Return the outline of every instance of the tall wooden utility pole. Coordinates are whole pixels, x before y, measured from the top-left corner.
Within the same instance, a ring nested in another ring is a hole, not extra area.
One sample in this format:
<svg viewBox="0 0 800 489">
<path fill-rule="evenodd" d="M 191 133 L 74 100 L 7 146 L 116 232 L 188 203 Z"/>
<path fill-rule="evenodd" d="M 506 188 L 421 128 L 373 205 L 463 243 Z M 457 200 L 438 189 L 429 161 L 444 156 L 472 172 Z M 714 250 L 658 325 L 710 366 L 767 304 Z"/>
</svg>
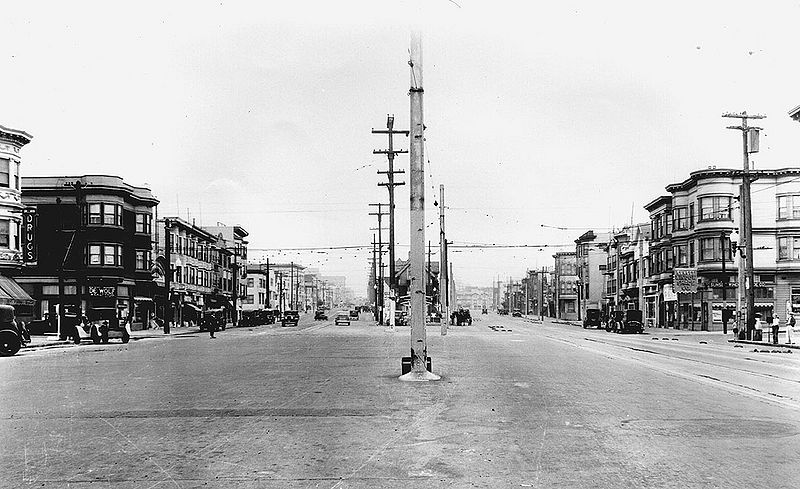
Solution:
<svg viewBox="0 0 800 489">
<path fill-rule="evenodd" d="M 382 217 L 388 213 L 383 212 L 383 207 L 386 204 L 378 203 L 376 204 L 368 204 L 371 206 L 378 206 L 378 212 L 368 214 L 371 215 L 377 216 L 378 227 L 373 230 L 378 230 L 378 263 L 378 273 L 375 277 L 378 279 L 376 291 L 376 302 L 379 308 L 378 321 L 381 325 L 384 321 L 383 314 L 384 303 L 383 298 L 384 293 L 383 286 L 383 264 L 382 259 L 383 253 L 382 230 Z"/>
<path fill-rule="evenodd" d="M 165 247 L 164 251 L 165 263 L 164 277 L 165 293 L 164 315 L 163 334 L 170 334 L 170 325 L 172 318 L 171 286 L 172 272 L 171 259 L 172 247 L 174 246 L 171 241 L 171 223 L 169 219 L 165 218 L 164 220 L 165 232 Z"/>
<path fill-rule="evenodd" d="M 449 322 L 449 277 L 447 265 L 447 244 L 445 230 L 445 210 L 444 185 L 440 184 L 439 212 L 440 224 L 440 271 L 439 275 L 440 287 L 440 300 L 442 312 L 441 334 L 445 335 L 447 330 L 447 326 Z"/>
<path fill-rule="evenodd" d="M 377 184 L 380 186 L 386 186 L 389 194 L 389 268 L 389 285 L 390 289 L 396 296 L 395 257 L 395 225 L 394 214 L 395 210 L 394 187 L 405 185 L 405 182 L 394 182 L 394 175 L 406 173 L 402 170 L 395 171 L 393 166 L 395 154 L 408 153 L 408 150 L 395 150 L 393 147 L 393 134 L 403 134 L 408 136 L 409 131 L 405 130 L 393 130 L 394 119 L 394 115 L 387 115 L 387 130 L 380 130 L 372 129 L 372 134 L 388 134 L 388 150 L 374 150 L 372 154 L 386 154 L 388 158 L 388 171 L 378 171 L 378 174 L 386 174 L 388 178 L 388 182 L 382 182 Z"/>
<path fill-rule="evenodd" d="M 401 380 L 420 381 L 437 380 L 441 378 L 427 370 L 427 354 L 425 304 L 425 262 L 424 159 L 423 79 L 422 74 L 422 57 L 421 36 L 419 31 L 414 30 L 411 34 L 410 58 L 409 62 L 410 68 L 410 179 L 410 276 L 409 292 L 411 307 L 411 371 L 399 377 Z"/>
<path fill-rule="evenodd" d="M 372 257 L 371 270 L 373 281 L 374 305 L 374 317 L 376 322 L 380 321 L 379 320 L 379 312 L 378 289 L 378 281 L 376 247 L 376 236 L 377 235 L 373 234 L 372 245 Z"/>
<path fill-rule="evenodd" d="M 748 119 L 762 119 L 767 117 L 763 115 L 748 115 L 746 111 L 739 113 L 725 113 L 721 117 L 741 119 L 741 126 L 730 126 L 726 128 L 740 130 L 742 134 L 743 150 L 743 160 L 742 191 L 740 197 L 743 213 L 742 212 L 743 222 L 741 237 L 745 244 L 745 294 L 746 328 L 747 340 L 751 339 L 755 323 L 754 308 L 754 275 L 752 226 L 751 192 L 750 190 L 751 182 L 755 179 L 750 172 L 749 153 L 758 152 L 758 140 L 759 132 L 762 128 L 748 126 Z"/>
</svg>

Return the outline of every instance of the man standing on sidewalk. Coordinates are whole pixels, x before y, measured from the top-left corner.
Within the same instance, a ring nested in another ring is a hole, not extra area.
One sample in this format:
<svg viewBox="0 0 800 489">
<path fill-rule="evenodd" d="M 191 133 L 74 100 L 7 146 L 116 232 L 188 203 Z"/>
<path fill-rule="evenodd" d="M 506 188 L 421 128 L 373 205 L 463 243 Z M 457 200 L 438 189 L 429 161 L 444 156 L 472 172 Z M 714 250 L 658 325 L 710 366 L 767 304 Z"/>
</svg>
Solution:
<svg viewBox="0 0 800 489">
<path fill-rule="evenodd" d="M 772 317 L 771 321 L 771 325 L 773 340 L 773 344 L 778 344 L 779 321 L 779 318 L 777 314 L 776 314 Z"/>
<path fill-rule="evenodd" d="M 793 329 L 796 322 L 795 318 L 793 314 L 790 314 L 789 319 L 787 322 L 787 341 L 786 339 L 787 344 L 793 344 L 792 337 L 793 333 Z"/>
</svg>

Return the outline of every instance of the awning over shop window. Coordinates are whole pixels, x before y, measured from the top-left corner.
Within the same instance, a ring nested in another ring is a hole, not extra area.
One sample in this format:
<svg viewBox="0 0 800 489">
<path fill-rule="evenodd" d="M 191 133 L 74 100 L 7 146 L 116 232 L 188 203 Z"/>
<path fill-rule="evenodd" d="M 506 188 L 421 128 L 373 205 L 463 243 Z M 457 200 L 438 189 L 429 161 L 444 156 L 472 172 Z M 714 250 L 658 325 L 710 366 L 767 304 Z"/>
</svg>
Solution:
<svg viewBox="0 0 800 489">
<path fill-rule="evenodd" d="M 134 299 L 134 301 L 139 302 L 153 302 L 153 299 L 148 297 L 140 296 L 135 296 Z"/>
<path fill-rule="evenodd" d="M 19 305 L 33 305 L 35 302 L 16 281 L 8 277 L 0 276 L 0 304 Z"/>
<path fill-rule="evenodd" d="M 195 311 L 200 312 L 202 312 L 201 311 L 200 307 L 190 303 L 183 303 L 184 307 L 195 310 Z"/>
</svg>

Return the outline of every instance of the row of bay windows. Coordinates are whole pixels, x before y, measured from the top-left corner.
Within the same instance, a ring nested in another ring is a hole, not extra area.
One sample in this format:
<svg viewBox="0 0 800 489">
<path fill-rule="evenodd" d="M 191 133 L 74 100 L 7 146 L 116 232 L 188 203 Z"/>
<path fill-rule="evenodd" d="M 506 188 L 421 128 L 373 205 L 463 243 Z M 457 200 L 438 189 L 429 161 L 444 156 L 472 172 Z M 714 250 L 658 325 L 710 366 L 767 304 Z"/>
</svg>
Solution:
<svg viewBox="0 0 800 489">
<path fill-rule="evenodd" d="M 231 255 L 226 253 L 220 253 L 217 247 L 188 236 L 183 236 L 176 233 L 171 233 L 170 246 L 170 252 L 185 255 L 209 263 L 215 263 L 224 267 L 230 267 L 232 260 Z"/>
<path fill-rule="evenodd" d="M 83 218 L 83 223 L 92 226 L 106 226 L 123 227 L 123 207 L 121 204 L 109 203 L 89 203 L 84 207 Z M 135 232 L 141 234 L 152 234 L 152 215 L 145 213 L 135 213 Z"/>
<path fill-rule="evenodd" d="M 732 221 L 732 208 L 733 198 L 729 196 L 722 196 L 716 195 L 700 197 L 697 201 L 697 207 L 699 211 L 696 215 L 695 203 L 690 203 L 685 206 L 676 206 L 670 211 L 654 215 L 651 220 L 652 239 L 657 240 L 670 235 L 674 231 L 680 231 L 693 229 L 696 222 L 715 221 Z M 797 205 L 800 212 L 800 198 Z"/>
<path fill-rule="evenodd" d="M 173 266 L 173 282 L 181 284 L 192 285 L 209 288 L 215 287 L 226 292 L 232 290 L 232 273 L 228 270 L 223 271 L 222 276 L 217 276 L 213 271 L 186 265 L 188 266 Z"/>
<path fill-rule="evenodd" d="M 89 243 L 86 248 L 87 252 L 87 263 L 89 266 L 102 267 L 123 267 L 123 245 L 115 243 Z M 138 271 L 150 271 L 152 267 L 152 254 L 151 250 L 137 249 L 135 252 L 135 269 Z"/>
</svg>

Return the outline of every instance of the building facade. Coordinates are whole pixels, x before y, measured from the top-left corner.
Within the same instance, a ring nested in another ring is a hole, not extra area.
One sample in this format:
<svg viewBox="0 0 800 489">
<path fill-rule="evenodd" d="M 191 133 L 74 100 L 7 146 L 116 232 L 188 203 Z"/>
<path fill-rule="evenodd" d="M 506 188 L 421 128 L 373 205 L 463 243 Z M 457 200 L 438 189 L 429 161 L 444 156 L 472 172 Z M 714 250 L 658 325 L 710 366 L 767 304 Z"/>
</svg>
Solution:
<svg viewBox="0 0 800 489">
<path fill-rule="evenodd" d="M 659 197 L 644 207 L 651 213 L 652 237 L 650 278 L 659 286 L 654 298 L 658 312 L 658 326 L 665 327 L 714 331 L 723 329 L 722 310 L 742 311 L 745 305 L 740 292 L 744 289 L 738 276 L 742 243 L 731 241 L 738 239 L 741 216 L 739 198 L 742 170 L 709 168 L 691 173 L 685 181 L 666 186 L 671 195 Z M 755 312 L 766 318 L 777 314 L 784 323 L 788 313 L 800 313 L 800 182 L 800 168 L 752 171 L 751 198 L 752 203 Z M 688 278 L 677 289 L 673 279 L 679 276 Z"/>
<path fill-rule="evenodd" d="M 231 320 L 236 324 L 240 317 L 240 313 L 242 305 L 242 297 L 246 294 L 247 288 L 246 272 L 248 263 L 247 244 L 246 238 L 250 234 L 242 227 L 237 225 L 231 226 L 227 226 L 219 223 L 215 226 L 201 226 L 205 231 L 217 237 L 217 248 L 220 250 L 226 250 L 231 253 L 232 261 L 230 265 L 232 286 L 231 302 L 233 307 Z"/>
<path fill-rule="evenodd" d="M 607 233 L 595 234 L 593 230 L 589 230 L 575 240 L 576 246 L 576 270 L 578 279 L 579 309 L 581 318 L 586 318 L 586 309 L 603 309 L 605 305 L 604 300 L 604 293 L 606 285 L 606 277 L 605 273 L 607 265 L 608 247 L 611 236 Z"/>
<path fill-rule="evenodd" d="M 578 319 L 578 279 L 576 267 L 576 253 L 572 251 L 570 252 L 559 252 L 554 255 L 555 263 L 555 281 L 554 286 L 556 319 L 574 320 Z"/>
<path fill-rule="evenodd" d="M 34 300 L 19 285 L 13 278 L 21 271 L 23 264 L 23 246 L 26 252 L 25 257 L 30 261 L 35 261 L 35 214 L 24 211 L 24 206 L 21 195 L 21 149 L 32 140 L 32 136 L 23 131 L 0 126 L 0 304 L 14 305 L 15 314 L 23 320 L 28 320 L 34 316 Z M 31 240 L 25 239 L 26 229 Z"/>
<path fill-rule="evenodd" d="M 156 286 L 152 272 L 153 213 L 158 201 L 148 188 L 131 186 L 117 176 L 99 175 L 80 176 L 26 177 L 22 178 L 22 200 L 28 213 L 34 216 L 36 260 L 28 263 L 17 280 L 36 301 L 36 313 L 55 315 L 55 305 L 61 303 L 78 307 L 84 315 L 98 308 L 116 308 L 120 319 L 131 320 L 133 328 L 145 327 L 154 313 L 153 298 Z"/>
</svg>

